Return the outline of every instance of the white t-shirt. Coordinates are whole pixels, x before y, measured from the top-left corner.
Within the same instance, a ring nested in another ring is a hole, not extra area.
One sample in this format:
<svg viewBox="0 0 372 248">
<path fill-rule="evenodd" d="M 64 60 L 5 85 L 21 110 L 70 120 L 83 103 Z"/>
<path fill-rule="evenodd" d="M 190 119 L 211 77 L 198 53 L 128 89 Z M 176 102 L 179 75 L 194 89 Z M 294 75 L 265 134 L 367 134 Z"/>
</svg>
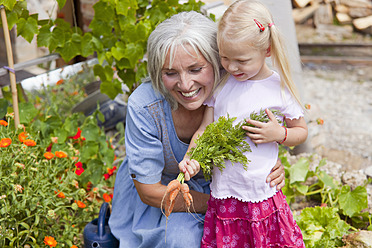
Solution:
<svg viewBox="0 0 372 248">
<path fill-rule="evenodd" d="M 303 110 L 287 89 L 282 89 L 280 85 L 280 77 L 278 73 L 274 71 L 270 77 L 262 80 L 257 80 L 237 81 L 234 77 L 230 76 L 221 90 L 215 93 L 205 104 L 214 108 L 214 120 L 218 120 L 219 116 L 224 116 L 237 117 L 234 124 L 246 119 L 253 111 L 258 112 L 262 109 L 277 109 L 288 118 L 293 119 L 297 119 L 303 116 Z M 250 161 L 246 171 L 241 164 L 235 163 L 233 166 L 230 161 L 226 160 L 226 167 L 222 173 L 219 169 L 215 167 L 212 172 L 211 193 L 214 198 L 224 199 L 230 197 L 236 198 L 242 201 L 259 202 L 272 197 L 276 192 L 276 187 L 271 188 L 266 179 L 269 174 L 276 163 L 278 158 L 278 145 L 276 142 L 260 144 L 256 147 L 249 137 L 245 137 L 250 146 L 252 151 L 244 153 Z"/>
</svg>

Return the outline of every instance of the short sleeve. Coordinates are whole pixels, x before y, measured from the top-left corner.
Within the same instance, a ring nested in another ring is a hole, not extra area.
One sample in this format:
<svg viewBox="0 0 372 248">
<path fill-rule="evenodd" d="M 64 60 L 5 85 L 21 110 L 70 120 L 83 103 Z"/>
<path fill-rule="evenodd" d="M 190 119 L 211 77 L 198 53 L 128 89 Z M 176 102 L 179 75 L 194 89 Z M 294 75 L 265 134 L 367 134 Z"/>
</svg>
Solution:
<svg viewBox="0 0 372 248">
<path fill-rule="evenodd" d="M 284 97 L 285 101 L 284 103 L 284 107 L 281 111 L 284 116 L 289 119 L 299 119 L 300 117 L 304 117 L 304 113 L 303 109 L 300 105 L 294 98 L 287 89 L 284 92 L 285 96 Z"/>
<path fill-rule="evenodd" d="M 153 184 L 161 181 L 161 175 L 164 168 L 164 163 L 163 146 L 159 138 L 159 133 L 154 120 L 147 110 L 144 108 L 140 108 L 134 104 L 129 102 L 128 105 L 126 121 L 125 136 L 126 154 L 128 162 L 129 175 L 134 179 L 142 183 L 149 184 Z"/>
</svg>

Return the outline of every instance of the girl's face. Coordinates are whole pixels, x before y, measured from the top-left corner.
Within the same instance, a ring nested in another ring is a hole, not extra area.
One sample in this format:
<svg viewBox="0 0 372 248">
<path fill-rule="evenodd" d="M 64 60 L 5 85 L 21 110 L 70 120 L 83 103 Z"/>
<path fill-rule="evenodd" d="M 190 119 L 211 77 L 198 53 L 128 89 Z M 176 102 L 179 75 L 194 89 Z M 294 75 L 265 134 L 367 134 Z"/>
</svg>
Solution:
<svg viewBox="0 0 372 248">
<path fill-rule="evenodd" d="M 184 48 L 180 46 L 176 49 L 173 62 L 171 65 L 170 56 L 168 52 L 162 71 L 162 79 L 165 87 L 176 100 L 179 105 L 189 110 L 194 110 L 198 109 L 211 93 L 214 85 L 214 73 L 212 65 L 199 53 L 195 52 L 191 47 L 187 45 Z"/>
<path fill-rule="evenodd" d="M 240 43 L 237 44 L 232 42 L 222 42 L 222 45 L 218 47 L 222 65 L 226 71 L 233 75 L 235 79 L 239 81 L 252 80 L 257 80 L 264 79 L 271 75 L 271 71 L 265 62 L 266 57 L 270 57 L 270 49 L 264 50 L 258 50 L 246 44 Z"/>
</svg>

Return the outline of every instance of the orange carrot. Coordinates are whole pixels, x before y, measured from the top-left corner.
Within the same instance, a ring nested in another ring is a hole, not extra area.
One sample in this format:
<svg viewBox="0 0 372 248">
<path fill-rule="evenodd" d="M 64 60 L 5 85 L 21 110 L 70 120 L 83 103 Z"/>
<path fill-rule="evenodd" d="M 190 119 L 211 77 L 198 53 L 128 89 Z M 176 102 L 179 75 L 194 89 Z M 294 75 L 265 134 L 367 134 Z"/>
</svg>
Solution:
<svg viewBox="0 0 372 248">
<path fill-rule="evenodd" d="M 180 190 L 182 194 L 187 207 L 188 208 L 190 208 L 191 205 L 193 200 L 192 197 L 192 196 L 189 191 L 189 187 L 186 183 L 182 183 L 184 184 L 181 184 Z"/>
<path fill-rule="evenodd" d="M 167 193 L 170 193 L 176 189 L 178 189 L 179 191 L 181 184 L 179 183 L 181 182 L 176 179 L 175 179 L 170 182 L 169 183 L 167 186 Z"/>
<path fill-rule="evenodd" d="M 181 185 L 179 180 L 175 179 L 174 179 L 167 185 L 167 189 L 165 194 L 164 197 L 166 199 L 164 208 L 165 212 L 164 214 L 168 217 L 172 211 L 175 203 L 175 200 L 180 190 Z"/>
</svg>

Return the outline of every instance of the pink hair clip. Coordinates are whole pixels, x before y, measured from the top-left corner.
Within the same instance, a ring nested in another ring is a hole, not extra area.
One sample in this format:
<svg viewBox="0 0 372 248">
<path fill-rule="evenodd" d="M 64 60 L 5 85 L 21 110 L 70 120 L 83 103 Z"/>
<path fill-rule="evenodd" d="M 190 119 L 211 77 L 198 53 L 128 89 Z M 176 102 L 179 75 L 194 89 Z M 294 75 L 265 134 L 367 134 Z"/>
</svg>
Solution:
<svg viewBox="0 0 372 248">
<path fill-rule="evenodd" d="M 256 23 L 260 30 L 260 32 L 262 32 L 266 29 L 265 28 L 260 22 L 255 19 L 254 18 L 255 23 Z"/>
<path fill-rule="evenodd" d="M 272 27 L 274 24 L 275 23 L 270 23 L 269 22 L 268 27 Z"/>
</svg>

